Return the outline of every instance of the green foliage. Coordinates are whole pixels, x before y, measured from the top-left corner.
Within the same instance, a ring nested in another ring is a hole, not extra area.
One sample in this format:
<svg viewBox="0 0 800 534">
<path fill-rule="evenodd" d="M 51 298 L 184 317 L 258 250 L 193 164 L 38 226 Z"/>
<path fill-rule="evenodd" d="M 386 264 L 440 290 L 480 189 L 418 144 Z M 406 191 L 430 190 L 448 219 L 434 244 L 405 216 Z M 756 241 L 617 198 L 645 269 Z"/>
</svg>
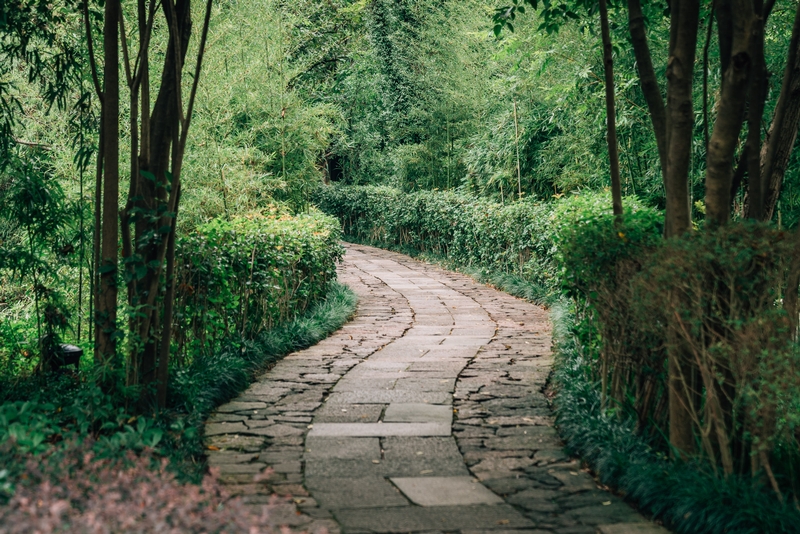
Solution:
<svg viewBox="0 0 800 534">
<path fill-rule="evenodd" d="M 638 315 L 648 317 L 649 323 L 638 327 L 664 336 L 667 328 L 675 332 L 675 337 L 666 337 L 667 344 L 696 370 L 698 385 L 688 388 L 689 393 L 703 399 L 704 409 L 699 404 L 690 408 L 703 453 L 712 466 L 720 465 L 725 473 L 756 473 L 761 469 L 772 470 L 793 493 L 800 483 L 796 467 L 800 461 L 800 378 L 795 371 L 800 363 L 800 351 L 792 336 L 787 311 L 781 305 L 787 290 L 786 282 L 796 245 L 791 234 L 767 225 L 749 221 L 730 224 L 716 230 L 708 229 L 669 241 L 650 259 L 638 280 L 634 298 Z M 714 426 L 715 431 L 710 437 L 705 430 Z"/>
<path fill-rule="evenodd" d="M 551 224 L 549 206 L 528 201 L 519 202 L 505 206 L 454 192 L 419 192 L 404 194 L 395 189 L 371 186 L 337 186 L 320 188 L 315 194 L 314 201 L 322 211 L 336 216 L 342 223 L 345 234 L 363 240 L 409 248 L 441 255 L 462 266 L 478 266 L 491 270 L 522 275 L 527 279 L 552 288 L 556 287 L 556 269 L 552 261 L 553 237 L 548 229 Z"/>
<path fill-rule="evenodd" d="M 179 352 L 190 355 L 215 352 L 221 340 L 235 333 L 250 338 L 290 319 L 324 296 L 331 280 L 335 279 L 335 264 L 344 252 L 339 244 L 340 227 L 335 219 L 313 211 L 293 218 L 274 210 L 267 215 L 256 214 L 227 221 L 216 220 L 201 226 L 194 232 L 177 240 L 177 257 L 181 259 L 176 272 L 177 294 L 175 336 Z"/>
<path fill-rule="evenodd" d="M 174 406 L 201 420 L 216 406 L 228 400 L 249 385 L 254 374 L 287 353 L 303 349 L 319 341 L 343 325 L 354 313 L 357 300 L 355 294 L 345 286 L 334 282 L 329 285 L 324 299 L 319 300 L 304 313 L 299 314 L 290 321 L 282 323 L 250 340 L 233 337 L 224 341 L 216 352 L 197 354 L 190 364 L 178 370 L 171 381 L 172 386 L 171 401 Z"/>
<path fill-rule="evenodd" d="M 719 534 L 796 533 L 800 524 L 800 513 L 792 502 L 778 503 L 771 491 L 743 476 L 717 477 L 705 465 L 692 462 L 672 462 L 637 431 L 638 422 L 635 417 L 622 416 L 604 408 L 597 383 L 587 375 L 587 348 L 581 340 L 587 323 L 576 321 L 575 310 L 563 303 L 554 308 L 553 318 L 558 355 L 553 382 L 557 390 L 556 403 L 557 421 L 560 432 L 570 450 L 584 459 L 597 474 L 602 482 L 621 491 L 643 511 L 661 520 L 674 532 L 682 534 Z"/>
<path fill-rule="evenodd" d="M 152 417 L 134 415 L 124 408 L 138 397 L 122 387 L 116 388 L 114 394 L 105 393 L 91 380 L 80 382 L 69 376 L 48 375 L 41 377 L 39 387 L 20 385 L 10 389 L 5 383 L 0 389 L 6 402 L 0 404 L 0 471 L 0 502 L 12 496 L 18 476 L 24 472 L 25 465 L 12 459 L 30 453 L 51 455 L 88 437 L 92 439 L 92 450 L 98 458 L 122 458 L 130 451 L 149 451 L 160 457 L 171 457 L 173 468 L 182 480 L 195 480 L 202 476 L 202 427 L 205 419 L 214 407 L 230 399 L 249 385 L 255 374 L 287 353 L 309 347 L 342 326 L 354 313 L 357 300 L 355 294 L 344 286 L 334 282 L 329 284 L 324 295 L 304 312 L 251 339 L 234 335 L 219 343 L 219 352 L 198 354 L 191 362 L 173 368 L 169 394 L 171 410 Z M 28 400 L 7 400 L 14 393 Z"/>
</svg>

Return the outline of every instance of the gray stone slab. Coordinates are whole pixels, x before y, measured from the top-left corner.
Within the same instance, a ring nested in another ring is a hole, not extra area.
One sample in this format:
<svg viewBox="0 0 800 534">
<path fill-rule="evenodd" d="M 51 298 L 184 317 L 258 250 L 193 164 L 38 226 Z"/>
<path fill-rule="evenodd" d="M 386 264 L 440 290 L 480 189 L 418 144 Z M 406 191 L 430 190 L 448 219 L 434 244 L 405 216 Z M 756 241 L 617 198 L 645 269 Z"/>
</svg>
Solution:
<svg viewBox="0 0 800 534">
<path fill-rule="evenodd" d="M 524 449 L 533 450 L 550 449 L 555 447 L 560 448 L 560 444 L 554 429 L 551 427 L 530 427 L 537 428 L 548 429 L 542 431 L 542 434 L 533 434 L 504 437 L 490 438 L 485 441 L 485 446 L 490 449 L 507 450 Z"/>
<path fill-rule="evenodd" d="M 386 409 L 383 419 L 384 422 L 436 422 L 449 424 L 452 422 L 453 410 L 451 405 L 439 405 L 419 403 L 392 403 Z"/>
<path fill-rule="evenodd" d="M 249 430 L 242 422 L 222 422 L 220 423 L 207 423 L 204 428 L 204 435 L 207 437 L 224 434 L 232 434 Z"/>
<path fill-rule="evenodd" d="M 396 370 L 400 371 L 409 368 L 409 363 L 405 362 L 375 360 L 371 358 L 357 365 L 354 369 L 369 369 L 392 370 Z"/>
<path fill-rule="evenodd" d="M 480 347 L 487 344 L 491 341 L 491 337 L 469 336 L 450 336 L 444 340 L 440 347 L 447 348 L 459 346 L 470 347 Z"/>
<path fill-rule="evenodd" d="M 350 509 L 383 507 L 408 506 L 409 502 L 396 487 L 384 478 L 379 476 L 357 478 L 328 478 L 310 477 L 306 479 L 306 487 L 322 507 L 329 509 L 350 508 Z"/>
<path fill-rule="evenodd" d="M 496 504 L 503 503 L 502 499 L 482 485 L 476 479 L 469 477 L 395 477 L 390 480 L 400 489 L 403 494 L 413 502 L 421 506 L 449 506 L 487 504 Z"/>
<path fill-rule="evenodd" d="M 234 434 L 226 434 L 209 437 L 205 441 L 206 447 L 222 450 L 230 450 L 248 452 L 252 452 L 259 451 L 263 445 L 265 441 L 263 437 L 251 436 L 246 436 Z"/>
<path fill-rule="evenodd" d="M 374 437 L 397 436 L 449 436 L 451 432 L 450 424 L 444 423 L 430 422 L 432 423 L 321 423 L 315 424 L 308 434 L 309 437 Z"/>
<path fill-rule="evenodd" d="M 245 411 L 256 411 L 267 407 L 267 404 L 263 402 L 248 402 L 232 401 L 217 408 L 215 412 L 225 413 L 229 413 Z"/>
<path fill-rule="evenodd" d="M 361 390 L 363 391 L 341 392 L 335 392 L 329 396 L 326 402 L 328 404 L 375 404 L 410 403 L 452 404 L 452 394 L 445 392 L 434 392 L 403 390 Z"/>
<path fill-rule="evenodd" d="M 327 422 L 334 422 L 339 423 L 350 422 L 369 423 L 378 421 L 384 408 L 384 404 L 336 404 L 326 403 L 314 414 L 314 422 L 318 423 Z"/>
<path fill-rule="evenodd" d="M 476 529 L 497 530 L 513 528 L 534 528 L 534 523 L 508 505 L 490 505 L 423 507 L 403 507 L 374 509 L 338 510 L 333 513 L 346 532 L 355 531 L 365 531 L 395 533 L 438 530 L 449 531 L 468 529 Z"/>
<path fill-rule="evenodd" d="M 330 458 L 322 459 L 311 457 L 305 457 L 305 478 L 357 478 L 377 476 L 382 477 L 454 476 L 468 476 L 469 472 L 461 459 L 457 456 L 428 456 L 404 455 L 390 454 L 388 450 L 385 457 L 381 459 L 367 457 L 342 459 L 338 458 Z"/>
<path fill-rule="evenodd" d="M 363 390 L 367 387 L 371 389 L 390 390 L 394 388 L 399 376 L 389 377 L 363 377 L 349 374 L 337 383 L 333 389 L 334 392 L 358 392 Z"/>
<path fill-rule="evenodd" d="M 362 437 L 358 438 L 344 437 L 316 437 L 311 435 L 307 437 L 305 444 L 305 457 L 316 459 L 363 459 L 368 461 L 381 459 L 381 449 L 378 437 Z"/>
<path fill-rule="evenodd" d="M 402 390 L 426 392 L 445 392 L 452 393 L 455 388 L 455 378 L 401 378 L 396 381 L 394 388 L 396 390 Z"/>
</svg>

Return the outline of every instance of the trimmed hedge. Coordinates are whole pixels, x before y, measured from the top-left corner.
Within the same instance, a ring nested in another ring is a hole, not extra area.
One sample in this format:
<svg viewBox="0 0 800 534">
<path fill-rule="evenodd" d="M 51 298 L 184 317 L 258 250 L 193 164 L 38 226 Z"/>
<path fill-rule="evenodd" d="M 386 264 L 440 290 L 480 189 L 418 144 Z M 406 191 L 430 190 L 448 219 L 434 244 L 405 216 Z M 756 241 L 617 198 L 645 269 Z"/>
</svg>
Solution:
<svg viewBox="0 0 800 534">
<path fill-rule="evenodd" d="M 554 244 L 550 230 L 552 212 L 548 205 L 525 201 L 504 206 L 490 201 L 451 192 L 434 192 L 424 191 L 407 194 L 393 188 L 377 186 L 336 186 L 319 188 L 315 193 L 313 201 L 324 212 L 335 216 L 341 221 L 344 232 L 349 238 L 389 246 L 414 249 L 420 252 L 440 255 L 462 266 L 477 266 L 499 272 L 516 274 L 547 287 L 555 287 L 558 278 L 553 260 Z"/>
<path fill-rule="evenodd" d="M 176 271 L 177 292 L 175 320 L 175 337 L 179 353 L 193 354 L 217 350 L 220 341 L 236 333 L 249 339 L 301 313 L 327 293 L 329 284 L 336 276 L 336 262 L 341 259 L 344 250 L 339 244 L 341 233 L 338 220 L 315 211 L 293 217 L 285 214 L 253 215 L 237 218 L 230 221 L 216 220 L 199 227 L 195 233 L 178 240 L 176 257 L 180 259 Z"/>
<path fill-rule="evenodd" d="M 170 458 L 170 469 L 180 480 L 200 482 L 204 470 L 202 441 L 203 423 L 211 410 L 247 387 L 255 374 L 290 352 L 311 346 L 342 326 L 355 312 L 357 297 L 351 290 L 335 281 L 335 267 L 344 250 L 339 243 L 340 227 L 335 219 L 315 211 L 294 217 L 279 213 L 246 217 L 227 222 L 212 222 L 180 240 L 176 312 L 176 356 L 171 362 L 168 398 L 169 410 L 153 415 L 134 415 L 127 409 L 136 392 L 121 386 L 105 392 L 93 380 L 67 374 L 59 376 L 34 376 L 3 391 L 6 402 L 0 404 L 0 516 L 9 511 L 1 507 L 13 497 L 26 468 L 23 457 L 33 462 L 42 457 L 57 457 L 63 450 L 76 447 L 99 458 L 118 459 L 131 452 L 152 451 L 154 457 Z M 48 475 L 45 482 L 58 483 L 59 478 Z M 248 320 L 238 316 L 247 312 Z"/>
</svg>

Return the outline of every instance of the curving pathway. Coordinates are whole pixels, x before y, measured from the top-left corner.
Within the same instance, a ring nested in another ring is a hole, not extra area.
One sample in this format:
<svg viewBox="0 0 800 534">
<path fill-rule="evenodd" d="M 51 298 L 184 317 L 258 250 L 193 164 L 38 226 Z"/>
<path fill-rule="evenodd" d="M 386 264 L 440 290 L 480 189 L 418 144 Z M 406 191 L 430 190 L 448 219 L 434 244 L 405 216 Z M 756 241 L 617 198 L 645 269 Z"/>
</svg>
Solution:
<svg viewBox="0 0 800 534">
<path fill-rule="evenodd" d="M 643 518 L 620 499 L 598 488 L 591 476 L 563 453 L 543 391 L 552 364 L 550 327 L 545 310 L 480 284 L 467 277 L 412 260 L 406 256 L 365 246 L 349 245 L 338 276 L 360 296 L 356 318 L 315 347 L 287 356 L 235 400 L 219 408 L 205 426 L 210 465 L 219 468 L 221 481 L 254 505 L 272 502 L 271 511 L 280 523 L 311 532 L 376 532 L 549 533 L 658 534 L 667 532 Z M 272 494 L 290 496 L 290 500 L 276 502 Z"/>
</svg>

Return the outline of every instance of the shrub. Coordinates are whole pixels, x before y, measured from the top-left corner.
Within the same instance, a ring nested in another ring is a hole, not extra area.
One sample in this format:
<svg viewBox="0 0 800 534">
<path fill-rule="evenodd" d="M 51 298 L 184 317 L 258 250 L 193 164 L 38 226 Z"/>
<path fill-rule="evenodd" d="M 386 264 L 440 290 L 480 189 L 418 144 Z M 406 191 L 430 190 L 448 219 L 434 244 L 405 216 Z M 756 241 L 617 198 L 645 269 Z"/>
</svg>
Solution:
<svg viewBox="0 0 800 534">
<path fill-rule="evenodd" d="M 636 300 L 640 315 L 646 315 L 659 331 L 673 332 L 665 338 L 668 346 L 687 374 L 682 382 L 687 398 L 694 399 L 688 406 L 703 453 L 715 470 L 719 466 L 726 475 L 736 473 L 768 477 L 777 493 L 781 482 L 790 483 L 797 492 L 797 463 L 800 457 L 797 435 L 800 424 L 800 352 L 793 336 L 789 316 L 781 304 L 783 296 L 795 288 L 787 287 L 787 277 L 795 246 L 790 234 L 767 225 L 750 222 L 736 222 L 714 230 L 709 229 L 668 241 L 653 257 L 639 277 Z M 781 455 L 780 472 L 773 474 L 771 466 L 776 454 Z"/>
<path fill-rule="evenodd" d="M 562 283 L 568 294 L 587 305 L 582 310 L 582 320 L 590 322 L 599 341 L 598 360 L 588 367 L 600 384 L 601 397 L 606 407 L 608 397 L 614 401 L 610 408 L 634 409 L 641 429 L 651 420 L 662 422 L 666 416 L 663 404 L 657 403 L 663 392 L 664 366 L 663 335 L 651 328 L 643 329 L 633 303 L 633 281 L 647 259 L 660 244 L 663 224 L 661 215 L 654 209 L 627 209 L 619 220 L 610 211 L 581 200 L 571 202 L 556 209 L 563 216 L 557 217 L 560 225 L 556 235 Z"/>
<path fill-rule="evenodd" d="M 176 271 L 177 295 L 175 319 L 177 351 L 181 355 L 213 352 L 218 349 L 221 341 L 235 334 L 251 339 L 302 312 L 326 294 L 331 280 L 335 279 L 335 266 L 343 251 L 339 244 L 340 226 L 336 220 L 316 211 L 293 217 L 275 212 L 269 215 L 256 214 L 227 221 L 215 220 L 202 226 L 195 232 L 178 240 L 176 257 L 181 259 Z"/>
<path fill-rule="evenodd" d="M 167 468 L 167 460 L 158 460 L 148 453 L 136 456 L 131 452 L 121 458 L 97 458 L 92 451 L 92 442 L 87 442 L 62 449 L 43 456 L 19 455 L 9 459 L 24 466 L 20 484 L 7 506 L 0 507 L 0 534 L 20 534 L 32 532 L 62 532 L 85 533 L 109 532 L 146 533 L 154 532 L 173 533 L 189 532 L 226 533 L 274 532 L 280 530 L 270 517 L 267 506 L 259 514 L 246 507 L 240 499 L 231 499 L 212 475 L 205 477 L 200 485 L 181 485 Z"/>
<path fill-rule="evenodd" d="M 341 221 L 344 233 L 351 239 L 436 254 L 465 267 L 473 266 L 492 271 L 522 276 L 526 279 L 550 288 L 556 288 L 556 269 L 552 261 L 553 241 L 549 229 L 550 206 L 525 200 L 504 206 L 484 199 L 478 199 L 460 193 L 423 191 L 405 194 L 393 188 L 370 186 L 337 186 L 319 188 L 312 199 L 321 210 L 336 217 Z"/>
</svg>

